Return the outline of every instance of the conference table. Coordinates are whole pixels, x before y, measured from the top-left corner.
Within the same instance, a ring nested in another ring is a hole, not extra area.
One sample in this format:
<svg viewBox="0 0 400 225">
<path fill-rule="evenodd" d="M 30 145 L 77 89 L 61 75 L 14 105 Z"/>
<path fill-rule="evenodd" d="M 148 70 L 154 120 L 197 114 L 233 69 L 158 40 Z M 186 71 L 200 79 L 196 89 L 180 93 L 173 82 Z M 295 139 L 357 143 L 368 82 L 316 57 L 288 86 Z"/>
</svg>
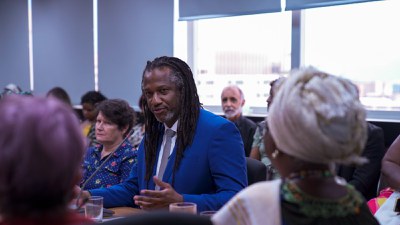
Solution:
<svg viewBox="0 0 400 225">
<path fill-rule="evenodd" d="M 133 215 L 138 214 L 140 214 L 146 212 L 142 210 L 137 208 L 127 207 L 116 207 L 114 208 L 108 208 L 108 210 L 111 210 L 115 213 L 111 216 L 106 215 L 104 212 L 103 221 L 104 222 L 117 219 L 122 218 Z"/>
<path fill-rule="evenodd" d="M 114 213 L 112 217 L 124 217 L 136 214 L 143 213 L 144 211 L 140 209 L 136 208 L 126 207 L 116 207 L 114 208 L 108 208 L 113 211 L 114 211 Z"/>
</svg>

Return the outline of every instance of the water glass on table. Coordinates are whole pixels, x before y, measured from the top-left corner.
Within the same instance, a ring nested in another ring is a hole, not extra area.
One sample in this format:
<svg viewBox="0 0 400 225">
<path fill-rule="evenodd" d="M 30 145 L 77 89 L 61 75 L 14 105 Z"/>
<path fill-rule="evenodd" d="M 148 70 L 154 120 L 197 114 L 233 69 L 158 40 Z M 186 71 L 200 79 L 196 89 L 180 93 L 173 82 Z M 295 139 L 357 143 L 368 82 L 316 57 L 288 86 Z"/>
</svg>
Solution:
<svg viewBox="0 0 400 225">
<path fill-rule="evenodd" d="M 197 214 L 197 206 L 195 203 L 189 202 L 179 202 L 175 203 L 171 203 L 169 206 L 169 211 L 172 212 L 184 213 Z"/>
<path fill-rule="evenodd" d="M 96 222 L 102 222 L 103 216 L 103 197 L 99 196 L 90 196 L 85 206 L 85 215 L 86 217 L 91 219 Z"/>
</svg>

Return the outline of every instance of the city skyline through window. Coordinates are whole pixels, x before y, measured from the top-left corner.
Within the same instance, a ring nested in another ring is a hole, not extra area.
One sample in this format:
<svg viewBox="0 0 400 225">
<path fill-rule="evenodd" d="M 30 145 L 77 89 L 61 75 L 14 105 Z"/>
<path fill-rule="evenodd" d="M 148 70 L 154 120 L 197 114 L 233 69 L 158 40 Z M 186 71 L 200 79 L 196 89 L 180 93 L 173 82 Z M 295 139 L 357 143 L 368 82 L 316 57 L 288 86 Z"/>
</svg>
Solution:
<svg viewBox="0 0 400 225">
<path fill-rule="evenodd" d="M 400 6 L 400 1 L 391 0 L 308 9 L 302 11 L 303 25 L 301 29 L 303 40 L 299 41 L 302 50 L 299 57 L 302 66 L 312 66 L 329 73 L 351 79 L 359 88 L 361 102 L 365 105 L 367 110 L 400 111 L 400 53 L 400 35 L 397 31 L 397 21 L 400 21 L 400 15 L 396 11 Z M 193 70 L 196 81 L 201 102 L 212 111 L 221 114 L 220 99 L 220 94 L 224 86 L 231 84 L 237 84 L 243 90 L 246 100 L 244 115 L 266 115 L 266 100 L 269 94 L 269 82 L 281 76 L 287 76 L 291 68 L 292 16 L 291 12 L 274 13 L 200 20 L 192 22 L 193 26 L 192 31 L 185 30 L 185 36 L 193 39 L 186 42 L 189 54 L 183 57 L 193 58 Z M 185 27 L 187 22 L 180 21 L 178 26 Z"/>
<path fill-rule="evenodd" d="M 311 65 L 336 75 L 351 79 L 359 88 L 361 101 L 367 109 L 376 110 L 400 110 L 400 33 L 396 31 L 400 17 L 398 10 L 400 6 L 400 1 L 391 1 L 380 1 L 358 4 L 311 9 L 305 10 L 305 65 Z"/>
</svg>

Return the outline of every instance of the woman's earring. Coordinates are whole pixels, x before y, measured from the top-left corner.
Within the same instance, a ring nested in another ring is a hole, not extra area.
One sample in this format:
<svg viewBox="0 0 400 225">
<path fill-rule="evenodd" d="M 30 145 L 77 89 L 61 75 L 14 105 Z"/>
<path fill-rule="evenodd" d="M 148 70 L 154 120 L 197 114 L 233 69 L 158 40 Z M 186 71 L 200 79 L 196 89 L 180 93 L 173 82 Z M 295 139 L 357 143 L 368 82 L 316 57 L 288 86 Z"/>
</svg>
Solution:
<svg viewBox="0 0 400 225">
<path fill-rule="evenodd" d="M 275 149 L 273 153 L 271 155 L 273 159 L 276 159 L 279 154 L 279 150 L 277 149 Z"/>
</svg>

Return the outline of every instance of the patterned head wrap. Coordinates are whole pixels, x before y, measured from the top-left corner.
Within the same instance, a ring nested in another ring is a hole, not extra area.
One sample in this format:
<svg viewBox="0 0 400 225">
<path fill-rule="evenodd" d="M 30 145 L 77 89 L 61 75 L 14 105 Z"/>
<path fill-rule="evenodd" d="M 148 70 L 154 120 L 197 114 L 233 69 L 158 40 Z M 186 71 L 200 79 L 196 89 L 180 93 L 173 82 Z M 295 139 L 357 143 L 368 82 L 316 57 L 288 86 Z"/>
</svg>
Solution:
<svg viewBox="0 0 400 225">
<path fill-rule="evenodd" d="M 18 86 L 12 83 L 10 83 L 5 87 L 0 95 L 0 99 L 8 95 L 31 95 L 33 94 L 29 91 L 22 91 L 22 89 Z"/>
<path fill-rule="evenodd" d="M 360 156 L 365 144 L 367 136 L 367 132 L 365 116 L 365 110 L 359 101 L 358 92 L 357 87 L 348 80 L 327 74 L 310 67 L 298 71 L 294 73 L 285 81 L 277 87 L 278 90 L 270 109 L 268 119 L 268 123 L 273 137 L 279 150 L 287 154 L 305 161 L 316 163 L 323 163 L 362 164 L 368 160 Z"/>
</svg>

